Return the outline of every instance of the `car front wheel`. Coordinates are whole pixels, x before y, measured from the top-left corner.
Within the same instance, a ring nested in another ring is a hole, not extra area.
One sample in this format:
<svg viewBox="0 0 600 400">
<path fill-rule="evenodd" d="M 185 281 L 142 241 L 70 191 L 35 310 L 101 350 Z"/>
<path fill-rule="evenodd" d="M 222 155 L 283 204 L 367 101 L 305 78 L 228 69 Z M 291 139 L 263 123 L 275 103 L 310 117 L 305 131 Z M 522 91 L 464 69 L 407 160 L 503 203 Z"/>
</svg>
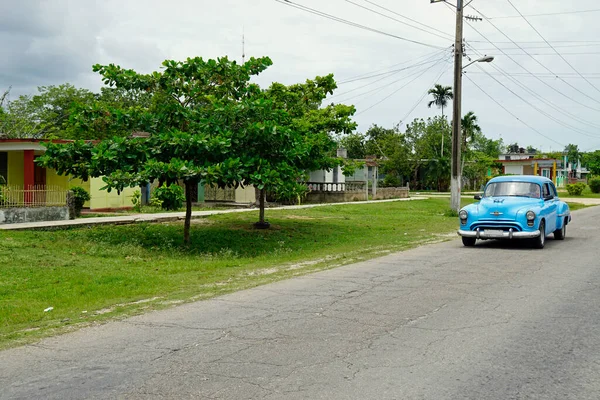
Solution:
<svg viewBox="0 0 600 400">
<path fill-rule="evenodd" d="M 462 241 L 463 245 L 467 247 L 471 247 L 475 245 L 476 243 L 476 238 L 466 237 L 462 237 Z"/>
<path fill-rule="evenodd" d="M 545 225 L 544 221 L 542 221 L 539 226 L 540 234 L 537 238 L 534 239 L 534 248 L 541 249 L 543 249 L 545 245 L 546 238 L 545 231 Z"/>
</svg>

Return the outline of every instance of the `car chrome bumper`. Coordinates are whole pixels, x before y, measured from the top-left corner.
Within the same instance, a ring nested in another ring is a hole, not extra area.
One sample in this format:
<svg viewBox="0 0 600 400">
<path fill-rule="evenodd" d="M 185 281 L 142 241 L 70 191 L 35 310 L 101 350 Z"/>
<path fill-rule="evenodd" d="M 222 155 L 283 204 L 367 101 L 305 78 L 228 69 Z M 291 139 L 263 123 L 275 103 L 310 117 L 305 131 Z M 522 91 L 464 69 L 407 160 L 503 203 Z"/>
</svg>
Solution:
<svg viewBox="0 0 600 400">
<path fill-rule="evenodd" d="M 459 230 L 458 235 L 465 237 L 480 239 L 520 239 L 535 238 L 540 236 L 540 230 L 522 232 L 510 230 L 499 233 L 497 232 L 489 233 L 484 230 L 477 229 L 476 231 Z"/>
</svg>

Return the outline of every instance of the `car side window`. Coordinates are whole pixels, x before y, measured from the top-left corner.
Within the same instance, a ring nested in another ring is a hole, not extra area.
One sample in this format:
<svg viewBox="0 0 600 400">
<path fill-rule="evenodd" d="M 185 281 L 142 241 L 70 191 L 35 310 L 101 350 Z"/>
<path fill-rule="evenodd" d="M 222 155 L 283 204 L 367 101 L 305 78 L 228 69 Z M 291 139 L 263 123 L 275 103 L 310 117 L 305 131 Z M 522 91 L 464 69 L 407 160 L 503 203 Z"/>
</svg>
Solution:
<svg viewBox="0 0 600 400">
<path fill-rule="evenodd" d="M 551 192 L 556 199 L 558 196 L 557 190 L 554 184 L 550 184 Z"/>
<path fill-rule="evenodd" d="M 551 192 L 548 184 L 547 183 L 543 185 L 543 197 L 546 198 L 550 197 L 551 196 Z"/>
</svg>

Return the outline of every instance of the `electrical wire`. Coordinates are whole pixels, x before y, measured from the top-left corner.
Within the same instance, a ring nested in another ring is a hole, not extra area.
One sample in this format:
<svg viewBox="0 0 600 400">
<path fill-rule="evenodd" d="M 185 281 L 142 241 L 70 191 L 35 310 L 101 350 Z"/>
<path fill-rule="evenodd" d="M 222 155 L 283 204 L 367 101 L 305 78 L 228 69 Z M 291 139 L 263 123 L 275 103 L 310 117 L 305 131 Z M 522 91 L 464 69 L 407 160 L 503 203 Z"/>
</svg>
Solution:
<svg viewBox="0 0 600 400">
<path fill-rule="evenodd" d="M 411 77 L 417 75 L 422 75 L 422 71 L 418 71 L 391 82 L 378 87 L 351 97 L 343 100 L 337 100 L 337 102 L 343 103 L 363 96 L 374 92 L 377 93 L 382 91 L 403 80 Z M 445 60 L 445 58 L 441 58 L 437 60 L 434 60 L 435 64 L 424 70 L 425 72 L 441 62 Z"/>
<path fill-rule="evenodd" d="M 600 9 L 591 9 L 589 10 L 568 11 L 562 12 L 547 13 L 533 14 L 525 15 L 525 17 L 531 17 L 550 16 L 563 15 L 572 14 L 589 13 L 596 12 L 600 12 Z M 502 19 L 519 18 L 522 16 L 499 16 L 495 17 L 487 17 L 490 19 Z"/>
<path fill-rule="evenodd" d="M 557 105 L 550 100 L 542 96 L 526 85 L 525 85 L 515 78 L 510 76 L 503 70 L 499 66 L 492 64 L 492 67 L 506 77 L 510 81 L 516 84 L 526 92 L 533 96 L 541 102 L 551 107 L 560 115 L 564 114 L 582 124 L 598 130 L 600 130 L 600 125 L 589 121 L 576 115 Z M 577 127 L 574 127 L 566 122 L 559 122 L 567 125 L 562 126 L 565 126 L 575 130 L 580 130 L 584 135 L 589 136 L 589 134 L 594 135 L 596 134 L 591 132 L 582 130 Z M 490 74 L 490 72 L 478 66 L 481 71 L 489 75 L 493 79 L 500 83 L 497 79 Z M 475 54 L 479 52 L 475 50 Z M 555 118 L 554 116 L 549 118 Z"/>
<path fill-rule="evenodd" d="M 533 73 L 524 67 L 505 52 L 494 44 L 484 35 L 471 24 L 467 23 L 468 25 L 491 44 L 510 59 L 526 71 L 535 76 Z M 549 86 L 551 89 L 577 103 L 585 107 L 590 108 L 596 111 L 600 111 L 598 109 L 592 108 L 585 104 L 577 101 L 568 96 L 554 87 L 539 79 L 543 84 Z M 566 81 L 561 78 L 557 78 L 559 79 L 570 87 L 594 102 L 600 104 L 600 102 Z M 512 39 L 492 22 L 482 13 L 474 7 L 472 7 L 475 11 L 482 15 L 490 25 L 491 25 L 499 32 L 508 39 L 512 41 Z M 535 58 L 535 57 L 531 56 L 529 57 L 546 70 L 552 74 L 556 74 L 545 65 Z M 527 51 L 513 41 L 512 43 L 519 47 L 523 52 L 527 53 Z"/>
<path fill-rule="evenodd" d="M 294 8 L 338 22 L 361 29 L 407 42 L 437 49 L 443 49 L 443 47 L 438 46 L 415 40 L 410 39 L 373 28 L 326 13 L 295 3 L 289 0 L 274 0 L 277 2 Z"/>
<path fill-rule="evenodd" d="M 395 76 L 397 73 L 392 74 L 394 75 L 388 75 L 374 81 L 350 90 L 341 93 L 337 93 L 329 97 L 329 99 L 334 98 L 341 96 L 343 96 L 372 85 Z M 377 88 L 374 89 L 364 93 L 363 94 L 369 93 L 373 91 L 379 89 Z M 383 87 L 386 87 L 396 82 L 398 81 L 396 81 L 390 83 Z M 435 62 L 439 61 L 437 60 L 432 60 L 427 63 Z M 344 99 L 345 102 L 353 98 L 349 98 L 345 100 Z M 413 75 L 409 75 L 404 78 L 411 76 Z M 400 80 L 403 79 L 402 77 Z"/>
<path fill-rule="evenodd" d="M 509 114 L 524 125 L 541 136 L 552 142 L 557 144 L 562 147 L 566 146 L 559 142 L 544 134 L 527 123 L 513 113 L 495 99 L 482 88 L 468 76 L 465 76 L 469 81 L 475 85 L 478 89 Z"/>
<path fill-rule="evenodd" d="M 595 111 L 600 111 L 600 109 L 592 107 L 575 99 L 572 97 L 559 90 L 554 86 L 549 84 L 540 78 L 535 74 L 518 62 L 511 56 L 502 49 L 498 47 L 492 42 L 482 33 L 478 30 L 471 24 L 467 22 L 467 26 L 468 25 L 483 38 L 487 40 L 491 44 L 495 47 L 504 55 L 525 71 L 530 75 L 552 90 L 560 95 L 581 106 Z M 572 85 L 547 68 L 546 66 L 540 63 L 547 71 L 551 74 L 569 86 L 573 88 L 577 91 L 583 94 L 587 97 L 589 96 Z M 509 37 L 492 23 L 488 21 L 493 26 L 501 33 L 505 36 L 510 39 Z M 535 57 L 531 56 L 535 61 L 539 63 L 539 62 Z M 598 103 L 598 101 L 592 98 L 596 102 Z"/>
<path fill-rule="evenodd" d="M 341 81 L 350 81 L 356 78 L 361 78 L 369 75 L 376 74 L 383 71 L 388 71 L 392 68 L 395 68 L 408 63 L 412 61 L 413 62 L 418 60 L 422 62 L 422 59 L 427 59 L 430 57 L 440 54 L 445 51 L 450 50 L 452 46 L 448 46 L 448 47 L 442 50 L 437 50 L 433 52 L 422 55 L 414 59 L 404 61 L 400 63 L 394 64 L 384 68 L 381 68 L 377 70 L 361 74 L 353 76 Z"/>
<path fill-rule="evenodd" d="M 357 113 L 356 115 L 359 115 L 364 113 L 370 110 L 383 102 L 388 99 L 413 82 L 419 78 L 427 72 L 437 64 L 435 64 L 428 68 L 416 77 L 391 93 L 379 101 L 375 103 L 367 108 Z"/>
<path fill-rule="evenodd" d="M 591 82 L 586 79 L 580 72 L 549 43 L 546 39 L 521 12 L 513 3 L 511 0 L 507 0 L 508 2 L 527 23 L 546 43 L 569 67 L 581 77 L 591 86 L 600 93 L 600 89 Z"/>
<path fill-rule="evenodd" d="M 408 26 L 423 32 L 436 36 L 445 40 L 453 39 L 451 35 L 446 33 L 443 33 L 444 36 L 424 29 L 414 25 L 405 22 L 398 19 L 377 11 L 373 9 L 359 4 L 351 0 L 345 0 L 346 2 L 354 5 L 358 7 L 397 22 L 404 25 Z M 409 19 L 407 17 L 397 14 L 404 18 Z M 424 25 L 430 29 L 434 28 Z M 377 5 L 368 1 L 366 1 L 369 3 Z M 416 22 L 418 21 L 410 20 Z"/>
</svg>

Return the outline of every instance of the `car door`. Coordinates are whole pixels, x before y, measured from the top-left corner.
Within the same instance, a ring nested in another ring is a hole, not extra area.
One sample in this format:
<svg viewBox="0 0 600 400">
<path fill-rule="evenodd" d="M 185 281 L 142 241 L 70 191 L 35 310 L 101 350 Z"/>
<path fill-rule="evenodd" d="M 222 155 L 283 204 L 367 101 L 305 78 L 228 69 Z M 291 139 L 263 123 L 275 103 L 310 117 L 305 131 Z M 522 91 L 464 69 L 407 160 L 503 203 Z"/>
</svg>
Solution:
<svg viewBox="0 0 600 400">
<path fill-rule="evenodd" d="M 546 223 L 546 231 L 550 233 L 557 229 L 558 198 L 556 198 L 555 193 L 548 182 L 543 185 L 542 192 L 544 200 L 544 212 Z"/>
</svg>

